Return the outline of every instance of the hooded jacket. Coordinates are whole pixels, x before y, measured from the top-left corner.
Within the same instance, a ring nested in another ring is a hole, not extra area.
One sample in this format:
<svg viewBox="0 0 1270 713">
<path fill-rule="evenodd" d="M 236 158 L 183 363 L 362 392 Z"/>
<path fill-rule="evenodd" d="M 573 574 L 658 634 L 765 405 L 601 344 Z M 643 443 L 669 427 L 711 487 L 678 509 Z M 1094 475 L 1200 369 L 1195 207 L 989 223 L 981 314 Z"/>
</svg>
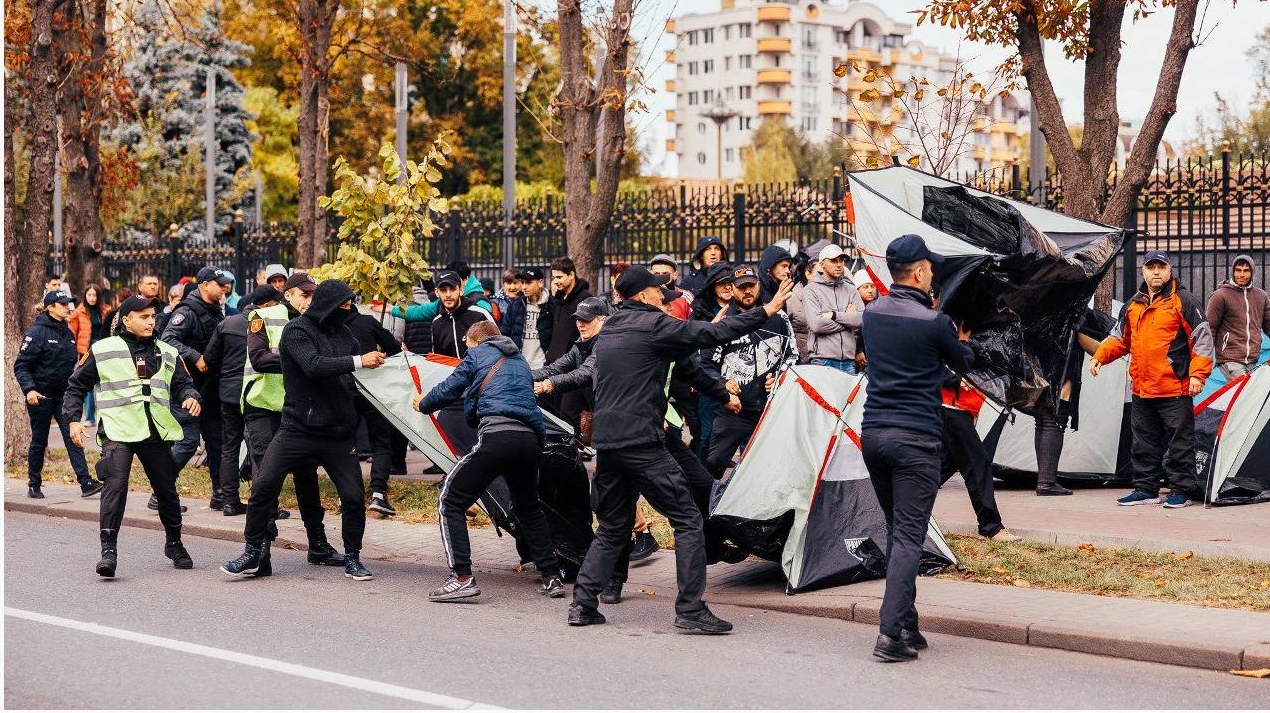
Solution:
<svg viewBox="0 0 1270 713">
<path fill-rule="evenodd" d="M 494 321 L 491 313 L 464 296 L 453 311 L 448 311 L 442 307 L 432 322 L 432 352 L 461 359 L 467 352 L 465 337 L 467 330 L 474 324 L 481 321 Z"/>
<path fill-rule="evenodd" d="M 60 397 L 64 392 L 70 377 L 76 366 L 77 354 L 75 338 L 66 322 L 54 319 L 46 313 L 41 313 L 36 318 L 32 326 L 26 333 L 14 363 L 14 373 L 23 395 L 33 390 L 50 397 Z"/>
<path fill-rule="evenodd" d="M 547 364 L 565 355 L 579 336 L 575 316 L 578 303 L 582 300 L 592 296 L 587 280 L 578 279 L 572 291 L 567 295 L 553 295 L 553 309 L 551 334 L 549 339 L 541 339 Z"/>
<path fill-rule="evenodd" d="M 358 344 L 358 353 L 368 353 L 377 349 L 384 352 L 386 356 L 394 356 L 402 351 L 401 344 L 388 329 L 381 325 L 376 317 L 361 312 L 354 306 L 351 310 L 345 311 L 345 321 Z"/>
<path fill-rule="evenodd" d="M 1176 279 L 1171 279 L 1152 297 L 1145 283 L 1123 308 L 1115 330 L 1100 346 L 1093 358 L 1103 365 L 1126 355 L 1130 355 L 1129 370 L 1133 394 L 1141 398 L 1163 398 L 1189 395 L 1188 382 L 1191 377 L 1206 381 L 1214 366 L 1214 354 L 1212 334 L 1198 300 L 1188 291 L 1178 287 Z"/>
<path fill-rule="evenodd" d="M 706 236 L 699 240 L 690 263 L 689 268 L 678 282 L 680 288 L 694 294 L 698 293 L 705 283 L 709 268 L 702 265 L 702 254 L 710 245 L 717 245 L 724 252 L 720 262 L 725 263 L 729 262 L 729 252 L 727 248 L 717 236 Z"/>
<path fill-rule="evenodd" d="M 354 401 L 355 388 L 351 375 L 360 365 L 356 341 L 345 323 L 345 315 L 338 307 L 354 296 L 351 288 L 340 280 L 326 280 L 318 285 L 307 312 L 285 324 L 279 344 L 279 354 L 285 390 L 281 427 L 326 439 L 353 439 L 359 418 Z"/>
<path fill-rule="evenodd" d="M 593 403 L 594 360 L 592 354 L 595 341 L 594 337 L 588 340 L 579 338 L 565 355 L 541 368 L 533 370 L 532 374 L 534 382 L 546 380 L 552 382 L 552 393 L 562 393 L 580 389 L 584 390 L 584 399 L 589 404 Z"/>
<path fill-rule="evenodd" d="M 1258 361 L 1261 349 L 1262 333 L 1270 335 L 1270 301 L 1266 292 L 1254 286 L 1240 287 L 1234 282 L 1233 269 L 1236 263 L 1245 262 L 1252 270 L 1255 278 L 1255 264 L 1250 255 L 1238 255 L 1231 264 L 1231 278 L 1223 282 L 1209 298 L 1206 310 L 1206 319 L 1214 334 L 1216 346 L 1216 360 L 1219 364 L 1233 362 L 1247 365 Z"/>
<path fill-rule="evenodd" d="M 809 329 L 807 346 L 809 359 L 819 358 L 846 361 L 854 359 L 857 351 L 857 335 L 863 324 L 862 318 L 865 305 L 854 284 L 845 275 L 837 279 L 818 277 L 806 286 L 803 293 L 803 310 Z M 830 313 L 829 317 L 823 317 L 823 313 Z"/>
<path fill-rule="evenodd" d="M 690 318 L 696 320 L 712 321 L 723 307 L 714 297 L 712 288 L 718 283 L 731 280 L 733 276 L 733 266 L 725 261 L 714 264 L 707 269 L 701 286 L 694 294 L 694 299 L 691 304 Z"/>
<path fill-rule="evenodd" d="M 758 268 L 761 290 L 760 302 L 765 303 L 771 300 L 779 287 L 779 283 L 771 277 L 770 270 L 783 260 L 789 260 L 792 264 L 793 258 L 785 248 L 779 245 L 771 245 L 764 250 L 761 256 Z"/>
<path fill-rule="evenodd" d="M 500 334 L 485 339 L 467 353 L 449 377 L 431 389 L 419 404 L 419 411 L 426 414 L 436 411 L 462 398 L 464 403 L 464 413 L 469 426 L 500 430 L 500 421 L 509 419 L 534 432 L 542 443 L 546 438 L 542 415 L 533 392 L 533 381 L 530 368 L 511 339 Z M 503 363 L 486 383 L 486 378 L 501 359 Z"/>
<path fill-rule="evenodd" d="M 764 314 L 764 322 L 759 330 L 743 335 L 704 353 L 700 365 L 710 379 L 735 382 L 740 388 L 741 416 L 757 419 L 767 402 L 766 377 L 775 375 L 785 367 L 794 365 L 797 359 L 796 344 L 789 317 L 782 311 L 768 318 L 760 305 L 745 310 L 735 301 L 729 308 L 726 318 L 757 311 Z"/>
</svg>

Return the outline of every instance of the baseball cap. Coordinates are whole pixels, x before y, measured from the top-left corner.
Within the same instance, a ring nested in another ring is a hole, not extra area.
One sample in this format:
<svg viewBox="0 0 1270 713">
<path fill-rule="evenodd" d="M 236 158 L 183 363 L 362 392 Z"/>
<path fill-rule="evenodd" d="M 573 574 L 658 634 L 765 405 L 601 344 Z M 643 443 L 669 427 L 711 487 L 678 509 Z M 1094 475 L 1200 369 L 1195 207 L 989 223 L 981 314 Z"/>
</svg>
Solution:
<svg viewBox="0 0 1270 713">
<path fill-rule="evenodd" d="M 1148 251 L 1144 256 L 1141 265 L 1145 266 L 1147 264 L 1151 262 L 1161 262 L 1167 265 L 1172 265 L 1170 257 L 1165 251 Z"/>
<path fill-rule="evenodd" d="M 821 261 L 826 260 L 831 260 L 836 259 L 845 255 L 844 250 L 839 245 L 831 244 L 820 250 L 817 259 Z"/>
<path fill-rule="evenodd" d="M 625 298 L 632 297 L 648 287 L 665 285 L 670 279 L 670 275 L 657 275 L 651 272 L 648 268 L 641 265 L 633 265 L 618 277 L 614 285 L 615 290 Z"/>
<path fill-rule="evenodd" d="M 229 285 L 234 281 L 232 276 L 222 269 L 211 266 L 205 266 L 198 271 L 196 278 L 196 282 L 200 284 L 209 281 L 215 281 L 221 285 Z"/>
<path fill-rule="evenodd" d="M 541 280 L 545 279 L 544 273 L 540 268 L 534 267 L 526 267 L 521 269 L 521 270 L 518 278 L 524 281 L 535 280 Z"/>
<path fill-rule="evenodd" d="M 914 234 L 905 234 L 894 240 L 888 245 L 886 253 L 886 260 L 891 263 L 906 264 L 926 259 L 934 263 L 940 263 L 944 261 L 944 257 L 929 250 L 923 238 Z"/>
<path fill-rule="evenodd" d="M 676 269 L 678 268 L 678 263 L 673 257 L 667 254 L 657 254 L 649 261 L 649 267 L 659 264 L 664 264 Z"/>
<path fill-rule="evenodd" d="M 74 298 L 66 291 L 59 290 L 46 293 L 43 299 L 43 303 L 45 307 L 57 303 L 70 304 L 75 302 Z"/>
<path fill-rule="evenodd" d="M 858 270 L 852 277 L 852 282 L 858 287 L 867 284 L 876 284 L 874 279 L 867 270 Z"/>
<path fill-rule="evenodd" d="M 610 312 L 609 307 L 606 301 L 598 297 L 588 297 L 578 303 L 576 310 L 575 317 L 577 321 L 589 322 L 601 316 L 608 316 Z"/>
<path fill-rule="evenodd" d="M 264 284 L 256 288 L 244 298 L 247 304 L 259 306 L 264 303 L 280 301 L 282 297 L 281 293 L 276 289 L 268 284 Z"/>
<path fill-rule="evenodd" d="M 753 266 L 745 265 L 736 268 L 733 272 L 732 278 L 734 286 L 742 286 L 748 284 L 758 283 L 760 280 L 758 275 Z"/>
<path fill-rule="evenodd" d="M 434 282 L 437 288 L 447 285 L 457 287 L 461 285 L 463 281 L 457 272 L 452 270 L 439 270 L 434 277 Z"/>
<path fill-rule="evenodd" d="M 288 279 L 284 287 L 284 292 L 294 288 L 298 288 L 305 292 L 310 293 L 316 291 L 317 285 L 307 272 L 294 272 Z"/>
<path fill-rule="evenodd" d="M 136 311 L 140 311 L 148 308 L 161 309 L 163 305 L 162 301 L 156 298 L 147 298 L 137 295 L 128 298 L 122 302 L 118 310 L 120 318 Z"/>
</svg>

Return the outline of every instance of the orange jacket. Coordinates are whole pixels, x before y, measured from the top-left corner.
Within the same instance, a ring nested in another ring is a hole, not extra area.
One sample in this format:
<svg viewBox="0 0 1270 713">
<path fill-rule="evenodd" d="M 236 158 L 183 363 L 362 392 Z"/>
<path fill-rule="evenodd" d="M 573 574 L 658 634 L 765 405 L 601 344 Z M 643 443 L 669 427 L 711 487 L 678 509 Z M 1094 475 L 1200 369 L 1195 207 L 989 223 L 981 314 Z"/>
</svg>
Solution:
<svg viewBox="0 0 1270 713">
<path fill-rule="evenodd" d="M 1134 395 L 1143 398 L 1189 396 L 1188 382 L 1191 377 L 1206 381 L 1214 366 L 1214 345 L 1203 307 L 1190 292 L 1177 286 L 1176 280 L 1171 280 L 1153 297 L 1149 296 L 1145 283 L 1123 309 L 1115 331 L 1101 344 L 1093 358 L 1103 365 L 1128 354 L 1130 358 L 1129 372 Z"/>
<path fill-rule="evenodd" d="M 92 322 L 86 305 L 81 304 L 73 311 L 68 320 L 68 324 L 76 339 L 77 352 L 81 357 L 88 351 L 91 341 Z M 101 307 L 102 311 L 101 321 L 108 324 L 113 310 L 108 304 Z"/>
</svg>

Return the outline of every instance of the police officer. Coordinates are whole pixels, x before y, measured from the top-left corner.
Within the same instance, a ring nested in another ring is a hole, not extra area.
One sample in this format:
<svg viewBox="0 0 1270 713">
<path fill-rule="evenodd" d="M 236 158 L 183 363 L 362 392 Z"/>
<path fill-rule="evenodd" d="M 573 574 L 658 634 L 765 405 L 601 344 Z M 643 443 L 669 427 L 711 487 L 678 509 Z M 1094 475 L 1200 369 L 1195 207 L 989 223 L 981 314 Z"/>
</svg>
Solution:
<svg viewBox="0 0 1270 713">
<path fill-rule="evenodd" d="M 222 432 L 216 374 L 210 372 L 203 354 L 217 326 L 225 318 L 221 305 L 233 282 L 232 277 L 222 269 L 209 266 L 200 269 L 196 277 L 197 287 L 173 311 L 160 338 L 178 350 L 202 397 L 205 407 L 197 420 L 177 412 L 186 433 L 171 453 L 180 472 L 197 451 L 200 432 L 206 448 L 206 463 L 209 470 L 213 494 L 210 505 L 214 509 L 222 509 L 219 478 L 222 447 Z M 151 510 L 157 507 L 153 497 L 150 502 Z"/>
<path fill-rule="evenodd" d="M 357 356 L 357 343 L 348 328 L 342 310 L 351 307 L 354 294 L 348 285 L 338 280 L 327 280 L 316 288 L 308 310 L 283 328 L 279 348 L 285 390 L 281 424 L 269 447 L 253 485 L 248 505 L 244 554 L 220 567 L 228 575 L 243 577 L 257 575 L 268 558 L 268 527 L 287 473 L 312 460 L 323 466 L 335 485 L 340 499 L 346 576 L 360 582 L 374 577 L 359 559 L 366 518 L 364 488 L 355 442 L 357 419 L 351 375 L 356 369 L 381 367 L 386 357 L 377 351 Z"/>
<path fill-rule="evenodd" d="M 317 285 L 306 272 L 296 272 L 285 282 L 282 303 L 256 309 L 248 315 L 247 358 L 245 363 L 240 403 L 253 469 L 253 483 L 267 451 L 281 424 L 285 392 L 279 348 L 284 325 L 307 311 Z M 344 559 L 327 540 L 323 520 L 325 512 L 321 503 L 316 466 L 313 462 L 302 462 L 292 471 L 296 498 L 308 541 L 307 561 L 312 565 L 344 566 Z M 257 572 L 257 576 L 267 575 L 271 570 L 268 565 Z M 277 518 L 284 519 L 289 514 L 278 510 Z M 276 531 L 270 527 L 270 536 L 276 536 Z"/>
<path fill-rule="evenodd" d="M 169 444 L 180 439 L 183 431 L 170 409 L 174 400 L 196 418 L 201 411 L 199 396 L 176 349 L 153 336 L 155 313 L 163 304 L 158 300 L 133 296 L 124 301 L 119 308 L 124 333 L 95 342 L 72 375 L 62 402 L 63 417 L 71 423 L 69 440 L 82 449 L 84 431 L 76 416 L 81 413 L 84 397 L 96 386 L 100 386 L 98 439 L 102 450 L 97 472 L 106 480 L 100 508 L 101 559 L 95 569 L 101 577 L 114 577 L 117 564 L 117 536 L 123 519 L 133 455 L 138 457 L 157 497 L 159 514 L 166 536 L 164 553 L 178 569 L 192 569 L 193 561 L 181 542 L 181 511 L 176 486 L 178 471 Z"/>
<path fill-rule="evenodd" d="M 916 583 L 921 553 L 940 480 L 942 424 L 941 388 L 946 366 L 963 375 L 970 369 L 975 357 L 967 342 L 970 332 L 955 327 L 948 316 L 934 309 L 931 294 L 934 265 L 944 258 L 930 251 L 921 236 L 907 234 L 891 242 L 885 255 L 893 281 L 889 295 L 874 302 L 863 314 L 864 339 L 869 346 L 870 373 L 862 427 L 863 457 L 886 521 L 888 534 L 886 586 L 880 613 L 880 632 L 873 655 L 887 662 L 914 660 L 927 643 L 919 630 L 915 605 Z"/>
<path fill-rule="evenodd" d="M 73 470 L 81 487 L 82 497 L 88 497 L 101 491 L 103 485 L 89 474 L 83 449 L 70 442 L 70 422 L 64 418 L 61 409 L 62 397 L 77 361 L 76 341 L 67 323 L 75 299 L 67 292 L 55 291 L 45 294 L 43 301 L 44 308 L 26 334 L 14 363 L 14 373 L 25 399 L 31 426 L 32 438 L 28 453 L 28 498 L 42 498 L 42 472 L 49 434 L 50 420 L 55 419 L 62 434 Z"/>
</svg>

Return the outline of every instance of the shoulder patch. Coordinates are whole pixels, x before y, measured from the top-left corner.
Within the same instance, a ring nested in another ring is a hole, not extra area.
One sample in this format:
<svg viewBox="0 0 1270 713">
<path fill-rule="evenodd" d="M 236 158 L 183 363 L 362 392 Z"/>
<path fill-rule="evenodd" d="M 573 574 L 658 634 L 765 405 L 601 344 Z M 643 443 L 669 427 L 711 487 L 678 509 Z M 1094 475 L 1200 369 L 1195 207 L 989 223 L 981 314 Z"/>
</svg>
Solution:
<svg viewBox="0 0 1270 713">
<path fill-rule="evenodd" d="M 252 333 L 257 333 L 261 331 L 264 327 L 264 320 L 261 318 L 257 318 L 252 320 L 249 326 L 249 331 Z"/>
<path fill-rule="evenodd" d="M 170 319 L 170 325 L 179 325 L 183 323 L 185 319 L 185 314 L 183 311 L 174 313 Z"/>
<path fill-rule="evenodd" d="M 91 352 L 87 351 L 82 355 L 81 355 L 76 365 L 77 367 L 83 365 L 88 359 L 91 353 Z"/>
</svg>

